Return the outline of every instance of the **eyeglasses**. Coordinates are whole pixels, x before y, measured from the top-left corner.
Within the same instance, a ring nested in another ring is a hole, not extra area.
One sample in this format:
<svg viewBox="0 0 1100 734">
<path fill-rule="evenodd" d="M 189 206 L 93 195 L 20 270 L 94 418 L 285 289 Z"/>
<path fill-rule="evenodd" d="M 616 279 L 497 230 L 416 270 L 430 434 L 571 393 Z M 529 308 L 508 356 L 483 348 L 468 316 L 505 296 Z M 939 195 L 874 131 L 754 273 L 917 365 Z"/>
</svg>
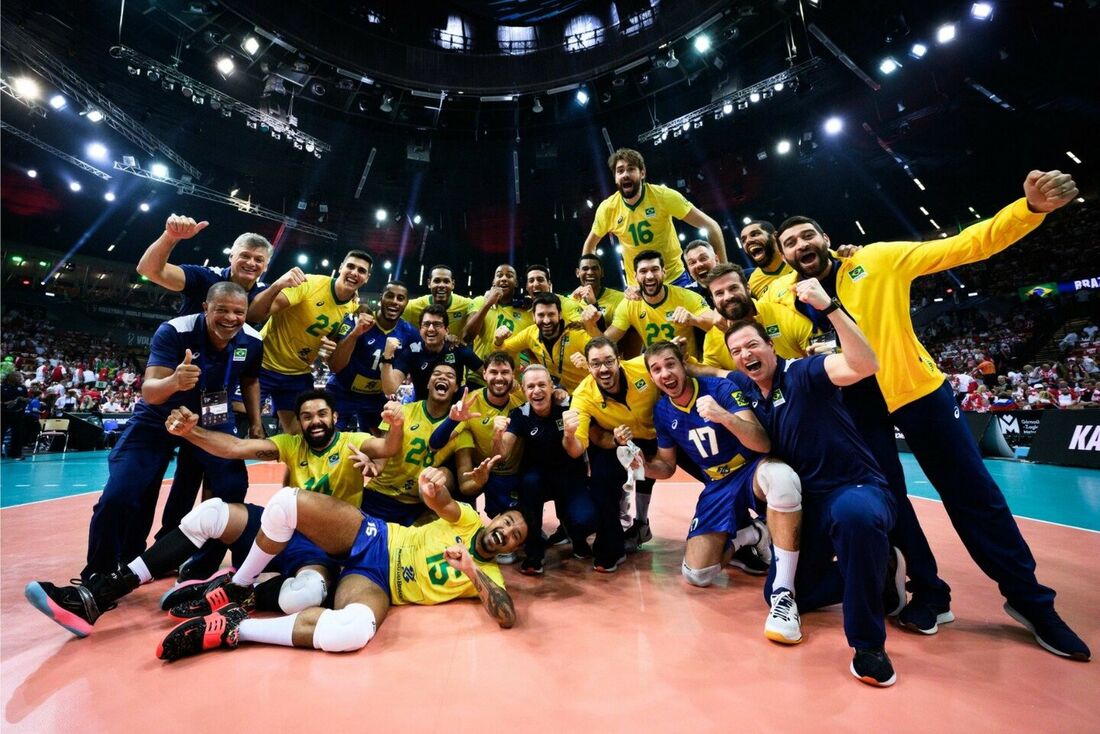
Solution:
<svg viewBox="0 0 1100 734">
<path fill-rule="evenodd" d="M 422 322 L 421 328 L 426 329 L 441 329 L 446 328 L 442 322 Z"/>
<path fill-rule="evenodd" d="M 614 366 L 617 362 L 617 358 L 611 358 L 606 360 L 600 361 L 589 361 L 588 364 L 590 368 L 599 369 L 606 367 L 610 368 Z"/>
</svg>

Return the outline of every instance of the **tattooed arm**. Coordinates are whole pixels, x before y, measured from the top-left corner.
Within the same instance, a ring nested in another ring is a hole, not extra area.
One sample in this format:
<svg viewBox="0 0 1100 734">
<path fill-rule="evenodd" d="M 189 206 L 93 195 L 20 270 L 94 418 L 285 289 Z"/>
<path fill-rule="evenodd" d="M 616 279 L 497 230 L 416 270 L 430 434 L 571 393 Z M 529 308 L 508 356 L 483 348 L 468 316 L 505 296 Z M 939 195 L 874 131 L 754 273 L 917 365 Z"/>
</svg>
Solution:
<svg viewBox="0 0 1100 734">
<path fill-rule="evenodd" d="M 187 408 L 181 406 L 171 412 L 165 424 L 169 433 L 180 436 L 207 453 L 226 459 L 236 459 L 279 460 L 279 450 L 275 443 L 267 439 L 240 439 L 224 432 L 206 430 L 197 425 L 199 417 Z"/>
<path fill-rule="evenodd" d="M 516 614 L 513 601 L 507 590 L 497 584 L 479 568 L 464 545 L 453 545 L 445 551 L 446 560 L 452 566 L 466 574 L 473 584 L 485 609 L 497 622 L 501 627 L 507 629 L 513 627 L 516 621 Z"/>
</svg>

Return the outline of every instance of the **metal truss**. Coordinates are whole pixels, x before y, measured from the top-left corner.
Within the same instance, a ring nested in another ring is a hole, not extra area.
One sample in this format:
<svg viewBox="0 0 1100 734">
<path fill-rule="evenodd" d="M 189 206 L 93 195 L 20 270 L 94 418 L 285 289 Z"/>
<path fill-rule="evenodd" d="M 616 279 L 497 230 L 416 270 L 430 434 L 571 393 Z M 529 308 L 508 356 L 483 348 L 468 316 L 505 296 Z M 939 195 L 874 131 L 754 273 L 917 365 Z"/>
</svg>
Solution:
<svg viewBox="0 0 1100 734">
<path fill-rule="evenodd" d="M 68 154 L 22 130 L 11 125 L 4 121 L 0 121 L 0 130 L 12 134 L 21 139 L 83 170 L 104 180 L 111 180 L 111 175 Z"/>
</svg>

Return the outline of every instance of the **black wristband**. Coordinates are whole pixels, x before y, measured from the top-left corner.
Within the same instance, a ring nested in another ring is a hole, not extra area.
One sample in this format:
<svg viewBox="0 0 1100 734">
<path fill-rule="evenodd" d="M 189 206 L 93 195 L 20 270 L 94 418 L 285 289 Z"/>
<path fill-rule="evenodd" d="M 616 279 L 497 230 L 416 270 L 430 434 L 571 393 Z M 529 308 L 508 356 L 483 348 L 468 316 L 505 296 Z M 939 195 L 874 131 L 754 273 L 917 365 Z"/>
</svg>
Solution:
<svg viewBox="0 0 1100 734">
<path fill-rule="evenodd" d="M 394 360 L 393 356 L 388 358 L 384 356 L 380 358 L 380 363 L 385 364 L 393 364 Z"/>
<path fill-rule="evenodd" d="M 836 298 L 832 298 L 829 306 L 819 311 L 820 315 L 828 315 L 841 308 L 840 302 Z"/>
</svg>

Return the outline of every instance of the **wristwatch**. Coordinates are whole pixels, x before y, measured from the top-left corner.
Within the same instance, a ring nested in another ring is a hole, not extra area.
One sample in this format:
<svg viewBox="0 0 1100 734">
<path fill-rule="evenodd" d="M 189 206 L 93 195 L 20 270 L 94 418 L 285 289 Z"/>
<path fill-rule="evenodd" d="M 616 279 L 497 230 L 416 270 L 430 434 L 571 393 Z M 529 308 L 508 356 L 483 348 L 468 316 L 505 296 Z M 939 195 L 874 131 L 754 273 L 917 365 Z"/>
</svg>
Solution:
<svg viewBox="0 0 1100 734">
<path fill-rule="evenodd" d="M 841 308 L 841 304 L 836 298 L 832 298 L 830 305 L 825 308 L 820 310 L 819 313 L 823 315 L 828 315 L 837 310 Z"/>
</svg>

